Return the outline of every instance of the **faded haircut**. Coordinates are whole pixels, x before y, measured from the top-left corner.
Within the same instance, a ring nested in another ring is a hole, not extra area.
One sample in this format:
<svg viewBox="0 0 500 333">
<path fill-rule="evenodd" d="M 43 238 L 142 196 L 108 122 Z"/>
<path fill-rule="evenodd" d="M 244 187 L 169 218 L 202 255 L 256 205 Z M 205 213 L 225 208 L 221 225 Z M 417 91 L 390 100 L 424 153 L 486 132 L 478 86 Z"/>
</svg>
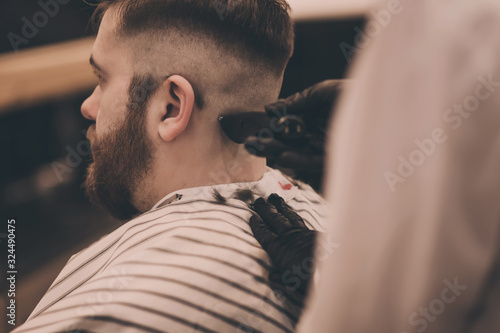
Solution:
<svg viewBox="0 0 500 333">
<path fill-rule="evenodd" d="M 276 77 L 281 76 L 293 52 L 294 44 L 294 35 L 293 24 L 289 14 L 290 8 L 285 0 L 109 0 L 97 0 L 98 4 L 91 21 L 94 29 L 98 27 L 106 10 L 113 6 L 118 5 L 118 34 L 123 37 L 132 37 L 140 33 L 149 33 L 153 34 L 172 30 L 200 34 L 212 40 L 223 49 L 247 61 L 252 65 L 263 68 Z"/>
</svg>

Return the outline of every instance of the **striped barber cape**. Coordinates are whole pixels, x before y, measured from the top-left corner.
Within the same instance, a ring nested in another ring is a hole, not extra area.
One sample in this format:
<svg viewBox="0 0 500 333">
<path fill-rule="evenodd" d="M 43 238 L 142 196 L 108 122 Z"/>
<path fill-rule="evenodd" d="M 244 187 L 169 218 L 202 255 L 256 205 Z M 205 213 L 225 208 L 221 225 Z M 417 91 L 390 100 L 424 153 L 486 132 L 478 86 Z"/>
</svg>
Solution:
<svg viewBox="0 0 500 333">
<path fill-rule="evenodd" d="M 298 319 L 300 308 L 272 290 L 268 278 L 271 267 L 270 258 L 254 238 L 248 222 L 253 213 L 246 203 L 233 196 L 240 190 L 251 190 L 254 195 L 266 197 L 276 192 L 304 218 L 307 225 L 312 229 L 323 230 L 323 218 L 326 214 L 326 202 L 309 186 L 293 182 L 277 170 L 268 169 L 260 181 L 184 189 L 169 194 L 149 211 L 130 221 L 70 258 L 68 262 L 25 323 L 13 332 L 269 332 L 292 332 Z"/>
</svg>

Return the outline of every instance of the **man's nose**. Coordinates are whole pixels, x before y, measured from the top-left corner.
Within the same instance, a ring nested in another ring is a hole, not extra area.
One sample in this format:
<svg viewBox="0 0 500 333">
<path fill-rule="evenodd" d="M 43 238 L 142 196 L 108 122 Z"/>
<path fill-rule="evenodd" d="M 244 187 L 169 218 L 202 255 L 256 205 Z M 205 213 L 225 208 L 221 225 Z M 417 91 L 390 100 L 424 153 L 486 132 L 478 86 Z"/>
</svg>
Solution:
<svg viewBox="0 0 500 333">
<path fill-rule="evenodd" d="M 101 92 L 99 86 L 97 86 L 91 95 L 82 103 L 81 108 L 81 112 L 83 116 L 87 119 L 96 121 L 98 111 L 100 107 L 100 102 Z"/>
</svg>

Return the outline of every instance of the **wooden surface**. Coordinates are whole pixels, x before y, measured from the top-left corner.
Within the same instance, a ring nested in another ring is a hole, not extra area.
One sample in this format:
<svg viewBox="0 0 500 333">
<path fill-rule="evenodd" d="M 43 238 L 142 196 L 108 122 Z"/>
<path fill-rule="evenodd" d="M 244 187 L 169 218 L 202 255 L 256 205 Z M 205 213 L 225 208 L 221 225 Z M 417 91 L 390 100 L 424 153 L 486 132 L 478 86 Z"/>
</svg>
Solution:
<svg viewBox="0 0 500 333">
<path fill-rule="evenodd" d="M 0 56 L 0 114 L 12 111 L 21 108 L 34 105 L 54 99 L 88 91 L 98 83 L 88 62 L 94 40 L 92 37 L 45 47 L 36 48 L 16 53 L 11 53 Z"/>
</svg>

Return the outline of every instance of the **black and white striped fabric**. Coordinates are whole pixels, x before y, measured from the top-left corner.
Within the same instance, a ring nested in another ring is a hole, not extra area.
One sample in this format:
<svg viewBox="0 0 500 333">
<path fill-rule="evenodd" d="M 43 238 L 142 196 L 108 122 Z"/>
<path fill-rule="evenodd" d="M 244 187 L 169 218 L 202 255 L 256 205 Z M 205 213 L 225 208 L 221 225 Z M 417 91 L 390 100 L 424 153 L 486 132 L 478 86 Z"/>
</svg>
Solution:
<svg viewBox="0 0 500 333">
<path fill-rule="evenodd" d="M 248 222 L 253 213 L 244 202 L 232 197 L 237 190 L 249 189 L 256 195 L 266 197 L 273 193 L 279 194 L 302 215 L 309 228 L 323 230 L 323 219 L 327 208 L 323 199 L 307 185 L 295 185 L 278 170 L 268 169 L 263 178 L 257 182 L 221 185 L 180 190 L 167 196 L 148 212 L 132 220 L 72 257 L 37 306 L 25 324 L 17 329 L 15 333 L 28 332 L 293 332 L 300 309 L 272 290 L 268 278 L 271 263 L 266 253 L 254 238 Z M 227 200 L 214 200 L 214 189 Z"/>
</svg>

